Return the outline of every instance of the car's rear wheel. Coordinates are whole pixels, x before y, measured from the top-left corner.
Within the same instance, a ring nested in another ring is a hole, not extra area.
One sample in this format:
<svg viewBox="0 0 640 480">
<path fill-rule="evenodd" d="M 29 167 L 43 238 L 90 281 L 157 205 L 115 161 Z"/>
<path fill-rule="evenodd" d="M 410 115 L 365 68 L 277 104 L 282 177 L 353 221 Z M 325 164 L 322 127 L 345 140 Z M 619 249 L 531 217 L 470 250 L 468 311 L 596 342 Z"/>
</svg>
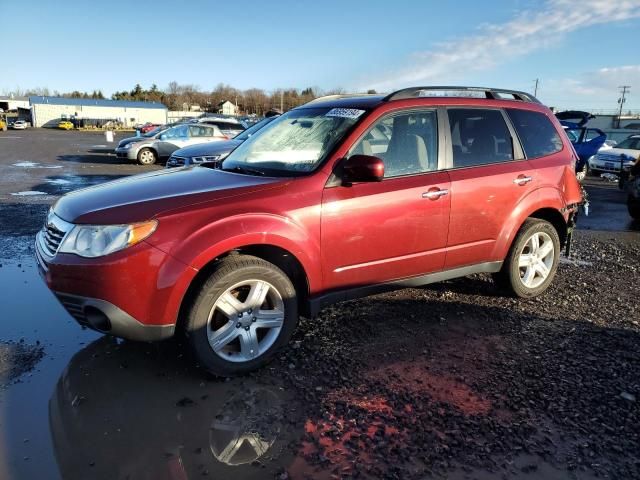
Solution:
<svg viewBox="0 0 640 480">
<path fill-rule="evenodd" d="M 285 273 L 273 264 L 253 256 L 233 255 L 222 260 L 197 293 L 185 319 L 185 333 L 191 348 L 200 364 L 210 372 L 220 376 L 236 376 L 260 368 L 270 361 L 280 348 L 286 345 L 292 335 L 298 320 L 296 292 L 292 283 Z"/>
<path fill-rule="evenodd" d="M 529 298 L 542 294 L 550 285 L 557 270 L 560 252 L 560 242 L 557 230 L 547 221 L 531 218 L 524 223 L 514 241 L 506 258 L 501 271 L 495 275 L 495 279 L 499 285 L 506 287 L 518 297 Z"/>
<path fill-rule="evenodd" d="M 154 151 L 148 148 L 144 148 L 139 151 L 137 156 L 138 162 L 142 165 L 151 165 L 156 163 L 157 157 Z"/>
<path fill-rule="evenodd" d="M 628 211 L 630 216 L 636 220 L 640 220 L 640 199 L 636 198 L 629 194 L 627 200 L 627 205 Z"/>
</svg>

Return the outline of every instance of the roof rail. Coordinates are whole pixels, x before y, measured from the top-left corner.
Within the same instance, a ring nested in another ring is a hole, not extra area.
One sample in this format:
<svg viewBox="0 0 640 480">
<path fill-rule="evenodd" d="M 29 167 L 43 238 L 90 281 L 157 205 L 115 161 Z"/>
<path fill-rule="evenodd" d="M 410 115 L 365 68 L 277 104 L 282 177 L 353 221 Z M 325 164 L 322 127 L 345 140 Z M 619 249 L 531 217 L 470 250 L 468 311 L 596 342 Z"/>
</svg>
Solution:
<svg viewBox="0 0 640 480">
<path fill-rule="evenodd" d="M 330 100 L 334 100 L 344 98 L 364 97 L 369 96 L 374 96 L 378 94 L 355 93 L 351 94 L 337 94 L 321 96 L 311 100 L 303 105 L 307 105 L 323 101 Z"/>
<path fill-rule="evenodd" d="M 502 95 L 511 96 L 513 100 L 535 103 L 541 103 L 537 98 L 532 95 L 525 92 L 513 90 L 493 88 L 454 86 L 424 86 L 420 87 L 412 87 L 399 90 L 391 93 L 382 99 L 387 101 L 414 98 L 421 96 L 429 96 L 427 95 L 421 95 L 421 92 L 432 92 L 436 91 L 445 92 L 479 92 L 483 93 L 487 99 L 503 99 Z"/>
</svg>

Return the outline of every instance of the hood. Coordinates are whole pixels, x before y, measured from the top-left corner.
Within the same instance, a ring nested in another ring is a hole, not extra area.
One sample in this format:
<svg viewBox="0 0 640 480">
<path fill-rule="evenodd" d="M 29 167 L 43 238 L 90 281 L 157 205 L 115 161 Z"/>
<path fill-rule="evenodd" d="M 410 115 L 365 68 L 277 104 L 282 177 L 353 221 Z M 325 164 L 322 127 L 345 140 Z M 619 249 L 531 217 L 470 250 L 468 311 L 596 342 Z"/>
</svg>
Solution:
<svg viewBox="0 0 640 480">
<path fill-rule="evenodd" d="M 152 140 L 155 138 L 151 137 L 144 137 L 141 136 L 137 137 L 129 137 L 122 140 L 118 143 L 118 147 L 122 147 L 128 144 L 133 143 L 139 142 L 147 140 Z"/>
<path fill-rule="evenodd" d="M 65 221 L 73 223 L 96 224 L 123 224 L 146 220 L 157 216 L 163 212 L 203 202 L 255 192 L 286 183 L 291 179 L 253 176 L 200 167 L 191 168 L 163 170 L 128 177 L 73 192 L 61 197 L 54 207 L 54 212 Z"/>
<path fill-rule="evenodd" d="M 219 155 L 230 152 L 243 142 L 242 141 L 236 140 L 227 140 L 225 141 L 220 141 L 198 144 L 182 148 L 173 152 L 172 156 L 182 157 L 205 156 Z"/>
<path fill-rule="evenodd" d="M 640 150 L 630 149 L 619 148 L 613 147 L 600 152 L 599 153 L 603 154 L 608 157 L 616 157 L 618 160 L 621 155 L 625 155 L 625 156 L 630 158 L 637 159 L 640 155 Z"/>
</svg>

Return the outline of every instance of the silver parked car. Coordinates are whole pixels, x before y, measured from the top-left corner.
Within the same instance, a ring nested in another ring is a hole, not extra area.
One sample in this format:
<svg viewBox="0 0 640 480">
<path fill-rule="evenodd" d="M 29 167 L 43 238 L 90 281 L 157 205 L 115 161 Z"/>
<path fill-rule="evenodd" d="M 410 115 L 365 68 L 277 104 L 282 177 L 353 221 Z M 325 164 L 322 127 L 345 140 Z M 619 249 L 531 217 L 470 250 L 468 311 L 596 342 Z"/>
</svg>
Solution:
<svg viewBox="0 0 640 480">
<path fill-rule="evenodd" d="M 181 124 L 165 129 L 160 128 L 151 132 L 149 136 L 134 137 L 122 140 L 115 150 L 117 157 L 135 161 L 143 165 L 152 165 L 159 159 L 168 157 L 176 150 L 191 145 L 226 140 L 226 136 L 215 125 L 192 124 Z"/>
<path fill-rule="evenodd" d="M 220 129 L 222 133 L 230 139 L 234 138 L 245 130 L 245 126 L 235 118 L 231 117 L 209 116 L 197 118 L 198 123 L 210 125 L 214 125 Z"/>
</svg>

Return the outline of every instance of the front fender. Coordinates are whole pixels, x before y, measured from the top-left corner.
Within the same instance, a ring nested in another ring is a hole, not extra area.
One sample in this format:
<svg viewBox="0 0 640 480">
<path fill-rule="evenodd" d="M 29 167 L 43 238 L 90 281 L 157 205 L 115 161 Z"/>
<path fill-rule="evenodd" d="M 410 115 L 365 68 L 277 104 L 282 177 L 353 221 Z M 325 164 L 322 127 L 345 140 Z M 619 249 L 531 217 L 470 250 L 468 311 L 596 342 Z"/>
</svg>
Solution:
<svg viewBox="0 0 640 480">
<path fill-rule="evenodd" d="M 288 218 L 273 214 L 241 214 L 230 217 L 223 218 L 218 221 L 205 225 L 201 228 L 188 234 L 180 243 L 175 245 L 169 253 L 180 261 L 198 270 L 201 269 L 214 259 L 232 250 L 252 245 L 268 245 L 278 247 L 287 251 L 298 260 L 304 269 L 307 276 L 311 293 L 321 288 L 321 261 L 319 239 L 319 234 L 313 237 L 307 229 Z"/>
<path fill-rule="evenodd" d="M 562 193 L 558 189 L 551 187 L 542 187 L 532 191 L 521 199 L 505 222 L 495 245 L 492 258 L 502 260 L 506 257 L 510 247 L 521 226 L 527 218 L 540 209 L 552 209 L 560 213 L 566 222 L 567 218 L 566 207 Z"/>
</svg>

